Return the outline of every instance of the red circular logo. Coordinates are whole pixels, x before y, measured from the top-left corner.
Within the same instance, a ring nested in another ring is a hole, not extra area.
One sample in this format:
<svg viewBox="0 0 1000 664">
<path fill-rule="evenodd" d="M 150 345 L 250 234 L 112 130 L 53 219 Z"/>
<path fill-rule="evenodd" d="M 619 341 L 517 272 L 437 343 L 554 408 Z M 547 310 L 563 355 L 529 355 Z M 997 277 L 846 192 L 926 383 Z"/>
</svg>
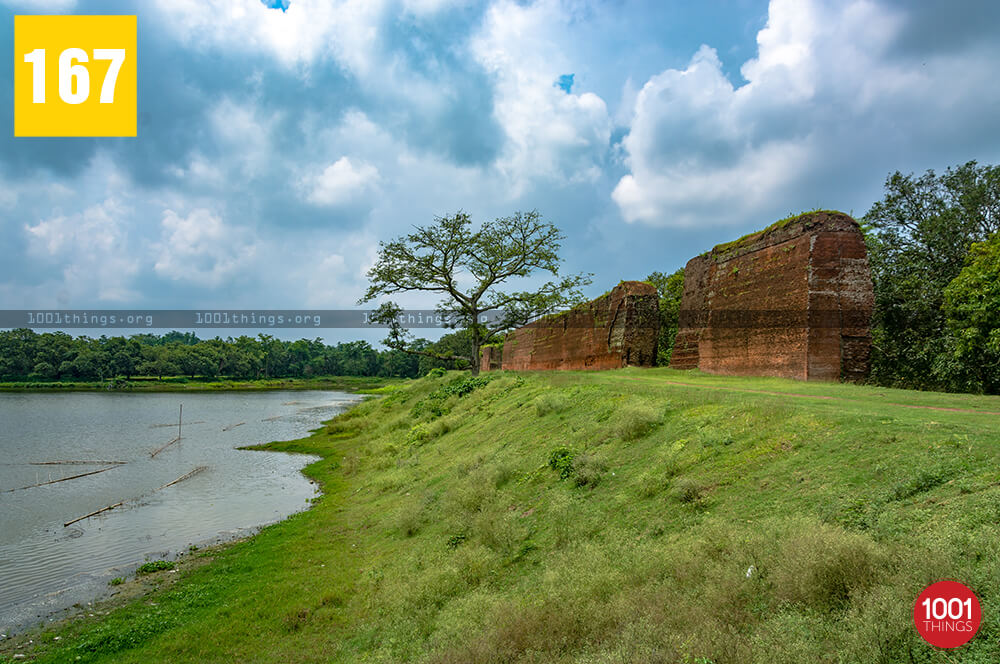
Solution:
<svg viewBox="0 0 1000 664">
<path fill-rule="evenodd" d="M 978 599 L 971 589 L 957 581 L 945 580 L 931 584 L 918 597 L 914 606 L 914 619 L 917 630 L 925 641 L 934 646 L 942 648 L 954 648 L 963 645 L 973 638 L 979 629 L 981 620 L 981 608 Z"/>
</svg>

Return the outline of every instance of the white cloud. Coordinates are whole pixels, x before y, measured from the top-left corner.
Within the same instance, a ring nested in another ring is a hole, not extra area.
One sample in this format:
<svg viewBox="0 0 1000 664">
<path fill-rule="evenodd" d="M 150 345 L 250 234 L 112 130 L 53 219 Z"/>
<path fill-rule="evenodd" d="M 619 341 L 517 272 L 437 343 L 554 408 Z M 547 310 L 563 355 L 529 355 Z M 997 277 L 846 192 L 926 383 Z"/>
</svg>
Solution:
<svg viewBox="0 0 1000 664">
<path fill-rule="evenodd" d="M 249 266 L 257 251 L 247 230 L 228 225 L 218 216 L 206 209 L 199 208 L 184 217 L 169 209 L 164 211 L 161 226 L 161 240 L 154 246 L 155 256 L 154 270 L 158 275 L 169 280 L 193 283 L 205 287 L 217 287 Z"/>
<path fill-rule="evenodd" d="M 474 57 L 492 76 L 495 82 L 495 117 L 506 133 L 507 142 L 497 163 L 517 191 L 526 187 L 531 180 L 541 178 L 567 182 L 594 181 L 600 174 L 599 164 L 607 153 L 612 125 L 605 101 L 594 93 L 569 94 L 554 85 L 560 75 L 574 73 L 575 68 L 555 45 L 552 32 L 565 28 L 570 15 L 559 1 L 545 0 L 526 6 L 506 0 L 493 4 L 487 14 L 481 32 L 472 39 L 471 48 Z"/>
<path fill-rule="evenodd" d="M 403 0 L 402 5 L 404 10 L 413 14 L 420 16 L 437 13 L 449 8 L 462 7 L 471 4 L 473 0 Z"/>
<path fill-rule="evenodd" d="M 261 175 L 281 153 L 275 149 L 271 138 L 273 125 L 280 119 L 277 115 L 268 117 L 262 116 L 254 100 L 246 99 L 239 101 L 227 98 L 214 105 L 209 116 L 212 135 L 218 144 L 224 149 L 230 163 L 235 164 L 243 177 L 250 178 Z M 204 161 L 199 165 L 195 163 L 190 165 L 210 177 L 217 167 Z"/>
<path fill-rule="evenodd" d="M 77 214 L 56 216 L 33 225 L 28 224 L 24 226 L 28 241 L 29 253 L 37 259 L 54 262 L 62 266 L 63 283 L 57 286 L 66 297 L 79 301 L 95 297 L 104 301 L 125 301 L 137 295 L 127 286 L 139 269 L 140 260 L 129 240 L 127 230 L 129 209 L 115 198 L 109 198 L 101 203 L 87 208 Z"/>
<path fill-rule="evenodd" d="M 164 28 L 178 36 L 188 46 L 199 49 L 218 47 L 233 51 L 271 54 L 288 67 L 307 65 L 318 59 L 333 57 L 357 75 L 368 74 L 375 53 L 378 21 L 385 10 L 386 2 L 382 0 L 294 0 L 285 12 L 270 9 L 258 0 L 155 0 L 155 6 L 162 15 Z"/>
<path fill-rule="evenodd" d="M 379 178 L 378 169 L 362 160 L 355 163 L 345 156 L 326 167 L 319 175 L 304 178 L 302 184 L 307 190 L 307 200 L 315 205 L 326 206 L 334 206 L 352 201 L 359 195 L 373 187 Z"/>
<path fill-rule="evenodd" d="M 0 0 L 0 3 L 8 6 L 15 10 L 25 10 L 40 14 L 51 13 L 64 13 L 69 12 L 75 8 L 77 4 L 77 0 Z"/>
<path fill-rule="evenodd" d="M 844 202 L 804 199 L 804 184 L 830 178 L 829 192 L 835 192 L 838 172 L 850 167 L 867 144 L 881 145 L 883 154 L 895 146 L 902 152 L 920 135 L 939 133 L 941 98 L 954 79 L 968 79 L 971 69 L 949 73 L 936 68 L 933 61 L 921 71 L 911 63 L 886 56 L 904 22 L 904 15 L 871 1 L 771 0 L 767 25 L 757 34 L 758 56 L 744 63 L 741 72 L 747 82 L 737 88 L 727 79 L 715 50 L 703 45 L 684 70 L 668 69 L 650 78 L 637 95 L 629 134 L 623 141 L 629 173 L 622 178 L 612 195 L 626 220 L 662 226 L 688 226 L 698 223 L 741 223 L 779 207 L 782 212 L 814 204 L 840 206 Z M 884 126 L 889 118 L 891 129 L 910 127 L 911 137 L 887 135 Z"/>
</svg>

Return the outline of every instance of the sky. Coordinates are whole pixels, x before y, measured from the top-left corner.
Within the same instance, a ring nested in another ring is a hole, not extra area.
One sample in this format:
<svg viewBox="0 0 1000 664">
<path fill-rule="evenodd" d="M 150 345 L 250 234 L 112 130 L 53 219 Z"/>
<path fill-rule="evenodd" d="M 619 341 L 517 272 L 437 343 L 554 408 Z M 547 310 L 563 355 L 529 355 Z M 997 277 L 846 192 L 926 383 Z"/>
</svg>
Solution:
<svg viewBox="0 0 1000 664">
<path fill-rule="evenodd" d="M 592 272 L 594 297 L 620 281 L 680 269 L 690 257 L 790 214 L 817 208 L 839 209 L 860 217 L 882 196 L 885 177 L 895 171 L 922 173 L 968 162 L 1000 164 L 1000 4 L 992 0 L 722 0 L 706 2 L 605 0 L 146 0 L 139 2 L 72 0 L 0 0 L 0 53 L 13 51 L 13 15 L 34 13 L 135 14 L 138 18 L 138 136 L 134 138 L 13 138 L 13 62 L 0 61 L 0 309 L 352 308 L 365 290 L 378 245 L 461 209 L 481 221 L 533 209 L 563 230 L 563 273 Z M 321 330 L 329 342 L 361 337 L 355 330 Z M 413 296 L 396 300 L 406 307 L 431 307 L 437 299 Z M 309 329 L 282 337 L 318 336 Z"/>
</svg>

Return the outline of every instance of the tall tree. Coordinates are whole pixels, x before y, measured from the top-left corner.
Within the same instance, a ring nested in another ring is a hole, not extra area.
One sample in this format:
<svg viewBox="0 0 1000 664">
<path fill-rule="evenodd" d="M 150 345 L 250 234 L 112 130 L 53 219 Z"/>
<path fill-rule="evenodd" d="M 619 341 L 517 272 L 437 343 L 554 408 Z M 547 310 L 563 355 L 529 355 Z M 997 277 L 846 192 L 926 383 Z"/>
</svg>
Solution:
<svg viewBox="0 0 1000 664">
<path fill-rule="evenodd" d="M 579 288 L 590 283 L 590 275 L 582 274 L 559 277 L 559 248 L 564 237 L 556 226 L 544 221 L 537 211 L 502 217 L 474 229 L 469 215 L 460 211 L 454 215 L 436 218 L 433 224 L 415 228 L 414 232 L 380 246 L 378 258 L 367 274 L 371 284 L 359 304 L 369 302 L 381 296 L 412 292 L 428 292 L 442 296 L 436 310 L 454 327 L 469 331 L 469 346 L 465 357 L 470 362 L 473 373 L 478 373 L 480 348 L 508 330 L 527 323 L 534 318 L 569 306 L 583 299 Z M 412 349 L 412 337 L 400 321 L 401 308 L 392 302 L 384 302 L 377 311 L 373 319 L 389 326 L 389 336 L 382 342 L 390 348 L 427 356 L 430 351 Z M 519 291 L 504 288 L 510 280 L 529 277 L 537 271 L 547 272 L 558 278 L 529 290 Z M 496 316 L 485 323 L 483 317 L 489 311 Z M 459 354 L 441 359 L 460 359 Z"/>
<path fill-rule="evenodd" d="M 954 340 L 943 309 L 945 288 L 961 272 L 970 247 L 1000 229 L 1000 167 L 979 165 L 973 161 L 938 174 L 931 170 L 918 177 L 897 172 L 886 178 L 884 198 L 873 205 L 863 219 L 866 226 L 869 255 L 875 289 L 875 312 L 873 322 L 872 378 L 879 382 L 904 386 L 962 389 L 962 367 L 955 364 Z"/>
<path fill-rule="evenodd" d="M 995 393 L 1000 391 L 1000 232 L 993 234 L 989 240 L 972 245 L 966 265 L 959 274 L 944 290 L 945 310 L 949 326 L 954 335 L 955 358 L 961 367 L 965 367 L 970 389 Z"/>
<path fill-rule="evenodd" d="M 649 275 L 646 280 L 657 288 L 659 299 L 660 328 L 656 365 L 661 366 L 669 365 L 673 347 L 678 327 L 678 322 L 684 283 L 684 268 L 680 268 L 669 275 L 656 271 Z"/>
</svg>

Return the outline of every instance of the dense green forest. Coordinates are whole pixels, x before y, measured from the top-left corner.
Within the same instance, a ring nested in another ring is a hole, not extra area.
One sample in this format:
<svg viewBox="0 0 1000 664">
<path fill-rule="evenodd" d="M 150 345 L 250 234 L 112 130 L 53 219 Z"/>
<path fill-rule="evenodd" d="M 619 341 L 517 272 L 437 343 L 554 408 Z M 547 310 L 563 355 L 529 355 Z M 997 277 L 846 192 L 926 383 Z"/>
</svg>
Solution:
<svg viewBox="0 0 1000 664">
<path fill-rule="evenodd" d="M 327 345 L 321 339 L 284 341 L 265 334 L 224 339 L 201 340 L 194 333 L 170 332 L 164 335 L 142 334 L 130 336 L 73 337 L 65 332 L 36 333 L 28 328 L 0 332 L 0 381 L 97 380 L 143 376 L 159 378 L 173 376 L 224 377 L 246 379 L 324 376 L 361 376 L 416 377 L 436 367 L 450 367 L 449 363 L 396 350 L 379 351 L 363 340 Z M 413 349 L 448 354 L 465 341 L 459 332 L 432 343 L 422 338 L 413 343 Z"/>
</svg>

